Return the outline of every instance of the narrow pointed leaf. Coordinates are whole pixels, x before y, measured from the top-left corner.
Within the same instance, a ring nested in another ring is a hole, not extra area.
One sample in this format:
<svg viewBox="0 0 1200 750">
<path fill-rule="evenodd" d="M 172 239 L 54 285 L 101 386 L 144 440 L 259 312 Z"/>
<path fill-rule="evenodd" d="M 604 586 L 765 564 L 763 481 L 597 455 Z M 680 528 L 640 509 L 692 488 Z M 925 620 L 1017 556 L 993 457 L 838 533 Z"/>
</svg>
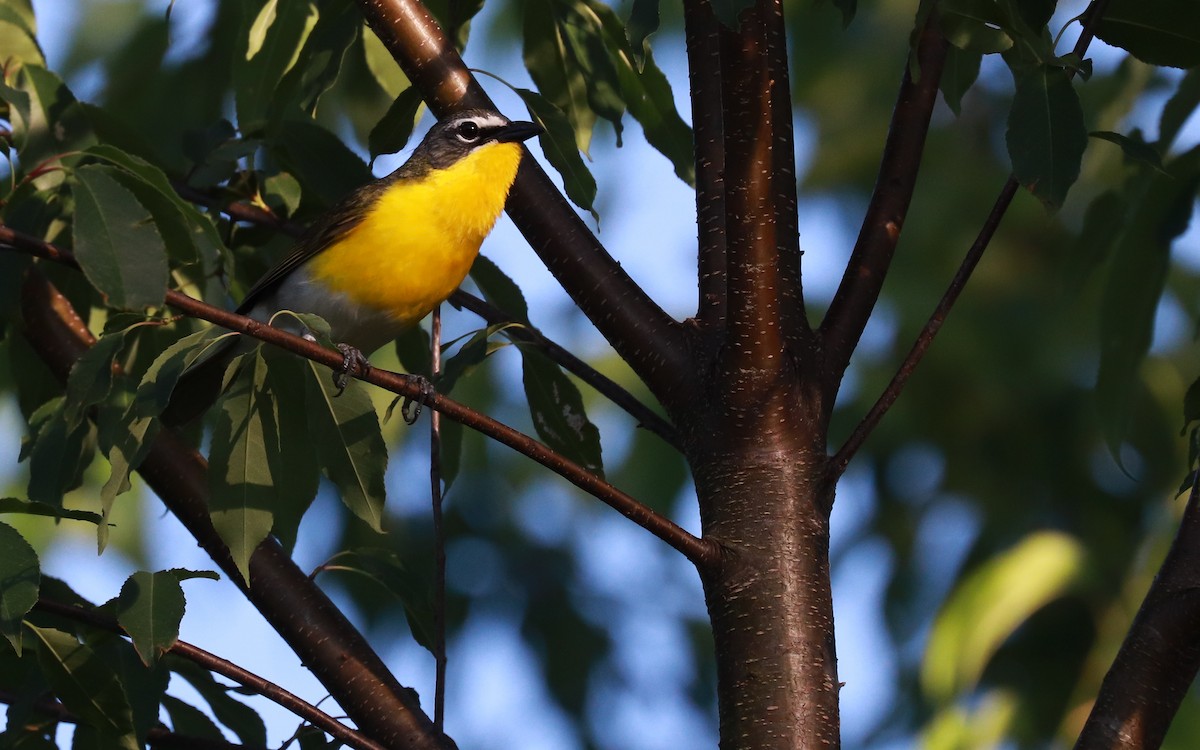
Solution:
<svg viewBox="0 0 1200 750">
<path fill-rule="evenodd" d="M 94 512 L 67 509 L 44 503 L 9 497 L 2 497 L 0 501 L 0 513 L 14 513 L 27 515 L 48 517 L 66 520 L 77 520 L 97 524 L 101 522 L 101 516 Z"/>
<path fill-rule="evenodd" d="M 578 388 L 556 364 L 534 349 L 522 349 L 523 383 L 536 432 L 549 446 L 598 475 L 603 477 L 603 470 L 599 432 L 587 418 Z"/>
<path fill-rule="evenodd" d="M 516 92 L 525 104 L 533 120 L 544 128 L 545 132 L 539 136 L 539 142 L 546 157 L 562 178 L 567 195 L 575 204 L 597 216 L 593 206 L 597 191 L 595 179 L 584 163 L 577 148 L 571 126 L 562 111 L 538 93 L 517 87 Z"/>
<path fill-rule="evenodd" d="M 22 620 L 37 601 L 41 577 L 37 555 L 31 546 L 17 530 L 6 524 L 0 522 L 0 630 L 19 656 L 22 652 Z"/>
<path fill-rule="evenodd" d="M 1143 62 L 1179 68 L 1190 68 L 1200 65 L 1200 4 L 1189 0 L 1113 0 L 1108 3 L 1096 29 L 1097 36 L 1108 44 L 1122 48 Z"/>
</svg>

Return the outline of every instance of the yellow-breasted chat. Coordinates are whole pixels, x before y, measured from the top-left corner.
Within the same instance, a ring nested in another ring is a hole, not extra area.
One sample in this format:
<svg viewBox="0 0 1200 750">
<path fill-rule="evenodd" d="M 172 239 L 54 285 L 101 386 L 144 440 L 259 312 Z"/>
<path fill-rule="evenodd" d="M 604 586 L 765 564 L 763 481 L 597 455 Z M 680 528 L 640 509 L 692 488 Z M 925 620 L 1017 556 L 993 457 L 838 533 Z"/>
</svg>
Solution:
<svg viewBox="0 0 1200 750">
<path fill-rule="evenodd" d="M 387 343 L 425 317 L 460 285 L 503 209 L 522 156 L 521 142 L 541 132 L 541 127 L 531 122 L 513 121 L 488 110 L 465 110 L 434 125 L 404 164 L 389 175 L 357 189 L 335 205 L 306 231 L 290 252 L 252 287 L 236 311 L 265 323 L 282 310 L 319 315 L 330 325 L 330 335 L 346 356 L 346 367 Z M 208 408 L 218 395 L 226 367 L 245 346 L 237 343 L 240 336 L 228 340 L 182 376 L 162 420 L 169 424 L 186 424 Z M 301 334 L 306 333 L 291 316 L 281 316 L 280 326 Z"/>
</svg>

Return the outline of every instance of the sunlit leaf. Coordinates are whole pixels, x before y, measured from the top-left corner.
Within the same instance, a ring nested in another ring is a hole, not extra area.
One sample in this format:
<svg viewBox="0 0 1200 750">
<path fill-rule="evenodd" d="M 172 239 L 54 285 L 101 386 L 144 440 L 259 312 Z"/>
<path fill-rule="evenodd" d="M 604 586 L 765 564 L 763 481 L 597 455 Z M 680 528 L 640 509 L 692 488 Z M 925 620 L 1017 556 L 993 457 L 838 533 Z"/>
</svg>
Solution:
<svg viewBox="0 0 1200 750">
<path fill-rule="evenodd" d="M 317 22 L 319 14 L 315 3 L 307 0 L 290 0 L 286 2 L 268 0 L 251 23 L 247 31 L 244 52 L 235 56 L 234 79 L 239 127 L 243 133 L 255 134 L 265 127 L 273 96 L 284 76 L 296 62 L 308 36 Z"/>
<path fill-rule="evenodd" d="M 19 656 L 22 652 L 22 620 L 37 601 L 41 576 L 39 562 L 35 551 L 17 530 L 6 524 L 0 522 L 0 630 Z"/>
<path fill-rule="evenodd" d="M 16 64 L 25 63 L 45 65 L 44 57 L 33 31 L 27 20 L 12 7 L 0 4 L 0 50 L 4 50 L 7 65 L 13 68 Z"/>
<path fill-rule="evenodd" d="M 1064 534 L 1052 532 L 1036 532 L 1028 536 L 1016 546 L 982 565 L 963 578 L 938 615 L 929 638 L 921 671 L 921 683 L 925 694 L 942 705 L 975 687 L 992 656 L 1016 629 L 1046 604 L 1068 591 L 1085 572 L 1085 554 L 1078 541 Z"/>
<path fill-rule="evenodd" d="M 328 0 L 321 4 L 318 18 L 308 34 L 294 64 L 283 77 L 272 94 L 272 115 L 276 120 L 300 113 L 310 116 L 315 113 L 319 99 L 333 85 L 341 71 L 343 59 L 360 32 L 362 16 L 356 5 L 348 0 Z M 288 5 L 299 5 L 293 1 Z"/>
<path fill-rule="evenodd" d="M 277 484 L 279 478 L 278 455 L 279 426 L 273 396 L 265 386 L 267 367 L 260 354 L 255 351 L 241 356 L 229 367 L 238 369 L 229 389 L 220 402 L 209 461 L 210 496 L 209 508 L 214 528 L 229 548 L 234 562 L 245 580 L 250 581 L 249 563 L 254 551 L 270 532 L 273 524 L 273 508 L 280 500 Z"/>
</svg>

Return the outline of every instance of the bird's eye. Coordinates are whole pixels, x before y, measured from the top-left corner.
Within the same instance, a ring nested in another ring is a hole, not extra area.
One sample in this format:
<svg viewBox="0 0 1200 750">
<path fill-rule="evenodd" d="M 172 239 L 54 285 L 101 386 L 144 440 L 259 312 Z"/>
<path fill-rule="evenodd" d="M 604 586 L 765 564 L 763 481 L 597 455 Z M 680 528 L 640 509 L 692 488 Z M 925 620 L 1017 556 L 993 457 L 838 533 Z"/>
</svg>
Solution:
<svg viewBox="0 0 1200 750">
<path fill-rule="evenodd" d="M 477 140 L 480 134 L 480 127 L 475 121 L 468 120 L 461 123 L 457 129 L 457 133 L 460 139 L 468 143 Z"/>
</svg>

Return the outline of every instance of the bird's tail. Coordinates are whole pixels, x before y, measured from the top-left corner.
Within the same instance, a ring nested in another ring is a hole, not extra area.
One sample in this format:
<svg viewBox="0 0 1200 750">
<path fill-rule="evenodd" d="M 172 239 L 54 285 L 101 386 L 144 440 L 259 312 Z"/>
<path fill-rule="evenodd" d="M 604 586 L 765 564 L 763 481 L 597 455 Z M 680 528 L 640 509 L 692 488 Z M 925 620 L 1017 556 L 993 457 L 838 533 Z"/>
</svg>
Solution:
<svg viewBox="0 0 1200 750">
<path fill-rule="evenodd" d="M 180 376 L 166 408 L 161 415 L 162 422 L 169 427 L 179 427 L 187 425 L 199 417 L 213 405 L 219 396 L 226 370 L 235 357 L 243 351 L 243 346 L 239 346 L 242 336 L 230 336 L 212 346 L 199 362 L 194 363 Z"/>
</svg>

